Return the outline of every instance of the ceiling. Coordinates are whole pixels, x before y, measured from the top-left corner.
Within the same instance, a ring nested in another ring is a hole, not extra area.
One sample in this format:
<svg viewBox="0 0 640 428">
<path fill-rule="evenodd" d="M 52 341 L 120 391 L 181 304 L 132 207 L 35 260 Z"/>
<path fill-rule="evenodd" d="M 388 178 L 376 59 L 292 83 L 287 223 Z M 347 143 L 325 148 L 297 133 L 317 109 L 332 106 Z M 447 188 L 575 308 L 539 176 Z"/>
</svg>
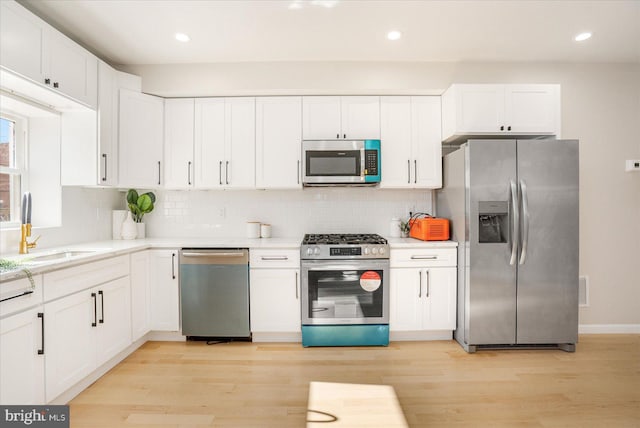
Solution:
<svg viewBox="0 0 640 428">
<path fill-rule="evenodd" d="M 111 64 L 154 64 L 287 61 L 403 61 L 458 62 L 548 61 L 555 62 L 613 62 L 640 63 L 640 0 L 613 1 L 541 0 L 466 1 L 298 0 L 211 1 L 137 0 L 19 0 L 25 6 Z M 593 32 L 593 38 L 580 43 L 573 40 L 574 35 L 584 31 Z M 391 42 L 385 37 L 389 30 L 402 31 L 403 38 Z M 183 44 L 173 38 L 176 31 L 188 34 L 192 41 Z"/>
</svg>

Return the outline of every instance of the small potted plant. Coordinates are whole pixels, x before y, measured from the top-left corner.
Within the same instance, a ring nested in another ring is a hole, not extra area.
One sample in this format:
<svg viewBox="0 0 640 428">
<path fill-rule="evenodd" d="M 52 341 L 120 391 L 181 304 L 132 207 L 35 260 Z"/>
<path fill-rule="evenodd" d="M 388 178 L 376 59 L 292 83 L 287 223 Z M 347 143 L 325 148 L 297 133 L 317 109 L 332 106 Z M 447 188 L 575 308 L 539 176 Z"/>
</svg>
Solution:
<svg viewBox="0 0 640 428">
<path fill-rule="evenodd" d="M 133 221 L 136 227 L 136 238 L 145 238 L 146 234 L 145 225 L 142 221 L 144 215 L 151 212 L 154 208 L 156 198 L 154 192 L 149 192 L 139 195 L 135 189 L 129 189 L 126 196 L 128 207 Z"/>
<path fill-rule="evenodd" d="M 409 220 L 405 221 L 401 221 L 400 224 L 401 237 L 405 238 L 409 236 L 410 229 Z"/>
</svg>

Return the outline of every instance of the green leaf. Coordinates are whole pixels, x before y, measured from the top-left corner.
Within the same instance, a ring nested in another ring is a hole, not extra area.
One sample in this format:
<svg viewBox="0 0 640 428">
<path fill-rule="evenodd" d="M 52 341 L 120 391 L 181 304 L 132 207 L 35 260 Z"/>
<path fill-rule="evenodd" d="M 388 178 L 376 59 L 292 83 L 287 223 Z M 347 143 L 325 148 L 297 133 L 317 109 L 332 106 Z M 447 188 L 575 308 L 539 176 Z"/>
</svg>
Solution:
<svg viewBox="0 0 640 428">
<path fill-rule="evenodd" d="M 153 207 L 153 202 L 151 198 L 148 194 L 144 194 L 139 197 L 137 201 L 137 205 L 140 210 L 141 213 L 146 213 L 150 212 Z"/>
<path fill-rule="evenodd" d="M 134 189 L 129 189 L 128 193 L 127 191 L 126 199 L 129 204 L 134 204 L 137 202 L 138 198 L 138 194 L 136 190 Z"/>
</svg>

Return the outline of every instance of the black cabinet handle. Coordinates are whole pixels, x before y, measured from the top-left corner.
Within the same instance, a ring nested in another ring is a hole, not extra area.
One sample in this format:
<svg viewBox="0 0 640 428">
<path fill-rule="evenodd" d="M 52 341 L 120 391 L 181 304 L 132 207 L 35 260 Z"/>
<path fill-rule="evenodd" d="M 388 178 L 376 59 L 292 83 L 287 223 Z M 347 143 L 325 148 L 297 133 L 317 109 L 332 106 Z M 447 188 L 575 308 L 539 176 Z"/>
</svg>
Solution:
<svg viewBox="0 0 640 428">
<path fill-rule="evenodd" d="M 44 336 L 45 332 L 44 317 L 44 313 L 40 312 L 37 315 L 38 319 L 39 317 L 41 321 L 41 346 L 40 348 L 37 352 L 38 355 L 44 355 L 45 345 L 45 340 Z"/>
<path fill-rule="evenodd" d="M 190 160 L 188 163 L 188 185 L 191 185 L 191 166 L 192 162 Z"/>
<path fill-rule="evenodd" d="M 414 160 L 414 183 L 417 183 L 417 160 Z"/>
<path fill-rule="evenodd" d="M 101 318 L 99 321 L 100 324 L 104 323 L 104 295 L 102 290 L 99 290 L 98 293 L 100 295 L 101 301 Z"/>
<path fill-rule="evenodd" d="M 226 161 L 225 174 L 225 179 L 227 186 L 229 183 L 228 173 L 229 169 L 229 161 Z"/>
<path fill-rule="evenodd" d="M 410 184 L 410 160 L 406 161 L 409 163 L 407 163 L 408 167 L 408 171 L 407 169 L 408 173 L 408 184 Z"/>
<path fill-rule="evenodd" d="M 175 272 L 175 253 L 172 253 L 172 279 L 176 279 Z"/>
<path fill-rule="evenodd" d="M 508 126 L 508 129 L 506 130 L 511 131 L 511 126 Z"/>
<path fill-rule="evenodd" d="M 102 179 L 102 181 L 106 181 L 107 179 L 107 154 L 103 154 L 101 155 L 104 161 L 104 173 Z"/>
<path fill-rule="evenodd" d="M 298 160 L 297 163 L 297 184 L 300 184 L 300 160 Z"/>
<path fill-rule="evenodd" d="M 343 134 L 343 138 L 346 139 L 346 134 Z"/>
<path fill-rule="evenodd" d="M 503 131 L 504 131 L 504 126 L 500 126 L 500 130 Z"/>
<path fill-rule="evenodd" d="M 91 293 L 91 298 L 93 299 L 94 309 L 94 320 L 91 324 L 92 327 L 96 327 L 97 325 L 97 297 L 96 293 Z"/>
<path fill-rule="evenodd" d="M 336 138 L 339 139 L 339 134 L 336 134 Z"/>
<path fill-rule="evenodd" d="M 59 84 L 58 82 L 54 82 L 53 87 L 55 88 L 59 88 Z"/>
<path fill-rule="evenodd" d="M 50 85 L 51 82 L 49 78 L 45 78 L 44 82 L 46 85 Z"/>
<path fill-rule="evenodd" d="M 156 162 L 158 163 L 158 185 L 162 184 L 161 183 L 161 161 Z"/>
</svg>

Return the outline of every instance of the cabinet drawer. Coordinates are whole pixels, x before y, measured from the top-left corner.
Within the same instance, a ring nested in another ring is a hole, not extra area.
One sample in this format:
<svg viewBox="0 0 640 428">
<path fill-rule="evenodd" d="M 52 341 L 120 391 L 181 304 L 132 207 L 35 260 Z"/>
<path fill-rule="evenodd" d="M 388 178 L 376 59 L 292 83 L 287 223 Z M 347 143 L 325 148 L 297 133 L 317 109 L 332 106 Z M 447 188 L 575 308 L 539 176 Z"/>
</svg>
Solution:
<svg viewBox="0 0 640 428">
<path fill-rule="evenodd" d="M 126 255 L 111 258 L 81 265 L 44 274 L 44 302 L 48 301 L 86 289 L 112 280 L 129 274 L 129 257 Z"/>
<path fill-rule="evenodd" d="M 291 267 L 295 268 L 299 268 L 300 262 L 300 249 L 259 249 L 257 250 L 250 250 L 250 268 L 287 268 Z"/>
<path fill-rule="evenodd" d="M 8 299 L 0 302 L 0 317 L 14 313 L 43 303 L 43 298 L 42 275 L 34 275 L 33 278 L 35 285 L 35 289 L 27 278 L 18 279 L 0 284 L 0 300 Z"/>
<path fill-rule="evenodd" d="M 390 267 L 455 267 L 457 264 L 457 248 L 448 248 L 444 249 L 440 248 L 414 248 L 410 249 L 392 249 L 390 252 Z"/>
</svg>

